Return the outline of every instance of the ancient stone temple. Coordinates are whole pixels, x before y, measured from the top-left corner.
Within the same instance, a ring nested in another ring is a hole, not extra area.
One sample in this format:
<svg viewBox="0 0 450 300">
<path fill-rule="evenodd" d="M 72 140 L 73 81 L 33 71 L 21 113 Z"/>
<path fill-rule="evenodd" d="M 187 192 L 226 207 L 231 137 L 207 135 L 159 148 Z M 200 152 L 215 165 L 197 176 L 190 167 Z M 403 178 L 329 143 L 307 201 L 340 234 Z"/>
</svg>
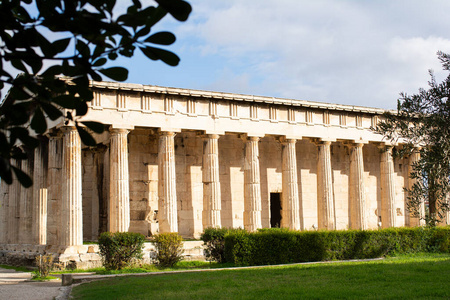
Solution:
<svg viewBox="0 0 450 300">
<path fill-rule="evenodd" d="M 253 231 L 259 228 L 282 227 L 299 230 L 342 229 L 369 229 L 418 225 L 420 220 L 411 217 L 406 209 L 404 188 L 412 184 L 409 174 L 411 162 L 418 159 L 417 154 L 395 160 L 391 154 L 402 144 L 390 144 L 370 129 L 382 116 L 383 110 L 379 109 L 286 99 L 122 83 L 92 82 L 94 97 L 85 120 L 97 120 L 107 125 L 108 131 L 96 136 L 97 147 L 87 147 L 82 144 L 75 128 L 62 122 L 52 124 L 41 147 L 29 154 L 30 158 L 20 163 L 20 167 L 33 175 L 34 186 L 26 190 L 16 181 L 10 186 L 3 184 L 1 191 L 0 240 L 3 245 L 19 244 L 73 246 L 82 245 L 84 241 L 95 241 L 100 233 L 106 231 L 134 231 L 148 236 L 161 232 L 178 232 L 185 237 L 198 237 L 205 227 L 241 227 Z"/>
</svg>

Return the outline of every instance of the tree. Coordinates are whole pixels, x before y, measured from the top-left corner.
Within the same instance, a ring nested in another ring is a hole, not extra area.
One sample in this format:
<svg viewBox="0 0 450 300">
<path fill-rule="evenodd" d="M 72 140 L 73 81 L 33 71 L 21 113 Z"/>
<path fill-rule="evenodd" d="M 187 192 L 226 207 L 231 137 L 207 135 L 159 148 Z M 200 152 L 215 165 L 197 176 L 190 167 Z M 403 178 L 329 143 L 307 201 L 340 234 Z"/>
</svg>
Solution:
<svg viewBox="0 0 450 300">
<path fill-rule="evenodd" d="M 430 74 L 429 89 L 420 89 L 418 94 L 410 95 L 403 93 L 398 101 L 397 114 L 385 113 L 386 119 L 377 125 L 376 131 L 392 141 L 403 139 L 407 143 L 396 155 L 410 155 L 414 151 L 420 151 L 420 159 L 412 167 L 413 171 L 410 176 L 416 181 L 408 191 L 407 208 L 415 216 L 419 216 L 419 208 L 428 201 L 428 210 L 425 216 L 427 224 L 433 226 L 444 219 L 445 215 L 449 210 L 448 196 L 450 191 L 450 83 L 450 74 L 442 83 L 437 83 L 432 70 Z M 442 64 L 444 70 L 450 71 L 450 55 L 438 51 L 438 57 Z"/>
<path fill-rule="evenodd" d="M 14 174 L 21 184 L 27 187 L 32 184 L 30 177 L 18 168 L 10 164 L 11 159 L 26 160 L 26 149 L 31 150 L 39 145 L 38 135 L 45 133 L 47 129 L 46 118 L 53 120 L 63 117 L 66 123 L 73 121 L 84 145 L 95 145 L 95 141 L 89 132 L 101 133 L 104 129 L 103 124 L 96 122 L 78 122 L 79 118 L 87 113 L 87 103 L 92 100 L 93 94 L 89 87 L 89 79 L 102 80 L 102 75 L 118 81 L 127 80 L 128 70 L 122 67 L 104 67 L 107 63 L 116 60 L 119 56 L 132 57 L 137 47 L 147 57 L 152 60 L 160 60 L 171 66 L 176 66 L 180 59 L 174 53 L 154 46 L 172 44 L 176 37 L 170 32 L 151 32 L 152 27 L 169 13 L 179 21 L 186 21 L 191 11 L 191 6 L 184 0 L 155 0 L 158 5 L 143 7 L 140 0 L 133 0 L 124 14 L 115 15 L 116 0 L 1 0 L 0 5 L 0 90 L 6 87 L 10 87 L 9 91 L 0 107 L 0 178 L 10 185 Z M 66 115 L 62 115 L 63 108 L 69 110 Z M 22 73 L 18 76 L 13 75 L 18 72 Z"/>
</svg>

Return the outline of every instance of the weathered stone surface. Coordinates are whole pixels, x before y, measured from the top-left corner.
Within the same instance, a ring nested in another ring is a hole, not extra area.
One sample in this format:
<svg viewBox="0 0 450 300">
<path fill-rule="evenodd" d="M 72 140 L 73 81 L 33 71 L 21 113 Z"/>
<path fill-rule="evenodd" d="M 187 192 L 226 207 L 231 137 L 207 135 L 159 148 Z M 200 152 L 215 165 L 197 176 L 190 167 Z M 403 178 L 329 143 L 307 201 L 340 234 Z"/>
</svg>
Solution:
<svg viewBox="0 0 450 300">
<path fill-rule="evenodd" d="M 65 246 L 81 245 L 83 241 L 96 240 L 102 231 L 134 231 L 148 236 L 164 232 L 178 232 L 185 237 L 198 237 L 206 226 L 244 227 L 251 231 L 272 226 L 271 204 L 281 198 L 282 213 L 280 222 L 283 227 L 306 230 L 322 228 L 332 229 L 389 227 L 419 225 L 405 209 L 406 195 L 402 188 L 411 185 L 408 167 L 417 157 L 394 159 L 378 146 L 387 147 L 389 153 L 393 146 L 385 145 L 381 136 L 370 130 L 382 116 L 383 110 L 324 103 L 127 84 L 94 82 L 95 107 L 89 110 L 84 120 L 100 119 L 112 129 L 96 136 L 97 147 L 82 146 L 74 126 L 57 121 L 49 123 L 48 144 L 36 150 L 33 165 L 27 166 L 13 162 L 15 166 L 30 170 L 37 184 L 32 191 L 33 218 L 27 218 L 28 205 L 26 192 L 16 183 L 0 190 L 0 202 L 4 209 L 0 217 L 0 242 L 17 245 L 6 247 L 25 253 L 33 253 L 33 248 L 20 248 L 17 244 L 30 243 L 48 245 L 58 253 L 69 251 Z M 32 241 L 28 239 L 26 229 L 32 219 Z M 83 253 L 96 253 L 94 249 L 88 248 Z"/>
</svg>

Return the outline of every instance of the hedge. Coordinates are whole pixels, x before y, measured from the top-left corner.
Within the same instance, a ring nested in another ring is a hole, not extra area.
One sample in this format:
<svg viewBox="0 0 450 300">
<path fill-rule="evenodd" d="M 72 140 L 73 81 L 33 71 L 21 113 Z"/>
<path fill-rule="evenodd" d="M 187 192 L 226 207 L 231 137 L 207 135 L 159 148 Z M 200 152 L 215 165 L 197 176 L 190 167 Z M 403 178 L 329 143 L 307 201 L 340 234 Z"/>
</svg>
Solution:
<svg viewBox="0 0 450 300">
<path fill-rule="evenodd" d="M 286 229 L 264 229 L 251 233 L 243 230 L 235 231 L 229 231 L 224 237 L 225 244 L 224 255 L 225 261 L 239 265 L 267 265 L 302 262 L 336 260 L 374 258 L 396 253 L 431 252 L 450 252 L 450 227 L 419 228 L 395 228 L 376 230 L 310 231 L 290 231 Z"/>
</svg>

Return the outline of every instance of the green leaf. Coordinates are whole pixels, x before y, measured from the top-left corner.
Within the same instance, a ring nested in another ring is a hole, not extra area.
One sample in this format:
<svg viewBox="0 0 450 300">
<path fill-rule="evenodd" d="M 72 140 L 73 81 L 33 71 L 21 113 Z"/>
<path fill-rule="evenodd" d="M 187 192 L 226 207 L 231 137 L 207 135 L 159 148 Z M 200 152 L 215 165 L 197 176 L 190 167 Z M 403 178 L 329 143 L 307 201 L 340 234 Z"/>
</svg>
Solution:
<svg viewBox="0 0 450 300">
<path fill-rule="evenodd" d="M 15 174 L 17 178 L 21 184 L 23 186 L 26 188 L 31 187 L 33 182 L 32 181 L 29 175 L 28 175 L 24 172 L 18 168 L 14 166 L 11 166 L 11 167 Z"/>
<path fill-rule="evenodd" d="M 125 81 L 128 77 L 128 71 L 126 68 L 120 67 L 110 67 L 112 68 L 102 69 L 98 70 L 99 72 L 108 77 L 114 80 L 119 81 Z"/>
<path fill-rule="evenodd" d="M 155 0 L 156 2 L 168 12 L 176 19 L 179 21 L 186 21 L 189 16 L 190 12 L 191 14 L 192 9 L 191 5 L 185 1 L 179 0 Z"/>
<path fill-rule="evenodd" d="M 58 53 L 64 52 L 67 48 L 71 40 L 71 38 L 67 38 L 63 39 L 57 40 L 52 43 L 52 45 L 55 51 Z"/>
<path fill-rule="evenodd" d="M 96 133 L 98 133 L 100 134 L 104 132 L 105 128 L 104 124 L 100 123 L 101 122 L 87 121 L 82 121 L 84 122 L 80 122 L 90 129 Z"/>
<path fill-rule="evenodd" d="M 28 73 L 28 71 L 22 61 L 23 60 L 17 59 L 11 59 L 11 63 L 13 67 L 17 69 L 26 73 Z"/>
<path fill-rule="evenodd" d="M 62 67 L 59 65 L 56 65 L 49 67 L 47 70 L 42 73 L 42 76 L 47 77 L 53 77 L 62 73 Z"/>
<path fill-rule="evenodd" d="M 159 59 L 171 66 L 177 66 L 180 60 L 178 56 L 175 54 L 169 51 L 157 48 L 151 47 L 146 47 L 144 48 L 140 47 L 141 51 L 149 58 L 153 60 L 155 60 Z"/>
<path fill-rule="evenodd" d="M 96 145 L 96 141 L 95 140 L 90 133 L 87 132 L 84 128 L 77 125 L 76 126 L 77 130 L 81 140 L 86 146 L 94 146 Z"/>
<path fill-rule="evenodd" d="M 82 116 L 86 115 L 88 108 L 87 104 L 84 100 L 83 102 L 81 99 L 76 103 L 76 116 Z"/>
<path fill-rule="evenodd" d="M 104 65 L 107 61 L 107 59 L 105 58 L 100 58 L 96 60 L 95 60 L 92 65 L 94 67 L 98 67 Z"/>
<path fill-rule="evenodd" d="M 170 45 L 174 43 L 176 39 L 175 35 L 174 35 L 170 32 L 158 32 L 148 37 L 145 41 L 146 42 L 163 45 Z"/>
<path fill-rule="evenodd" d="M 67 94 L 63 94 L 65 95 L 60 95 L 53 98 L 52 101 L 58 105 L 64 108 L 71 109 L 75 109 L 76 107 L 76 99 L 73 95 Z"/>
<path fill-rule="evenodd" d="M 47 130 L 47 124 L 43 113 L 41 109 L 39 108 L 37 108 L 34 113 L 34 115 L 31 121 L 30 125 L 33 130 L 38 134 L 43 133 Z"/>
<path fill-rule="evenodd" d="M 55 120 L 62 116 L 62 112 L 57 108 L 53 105 L 49 103 L 42 102 L 41 105 L 42 108 L 47 115 L 51 120 Z"/>
</svg>

